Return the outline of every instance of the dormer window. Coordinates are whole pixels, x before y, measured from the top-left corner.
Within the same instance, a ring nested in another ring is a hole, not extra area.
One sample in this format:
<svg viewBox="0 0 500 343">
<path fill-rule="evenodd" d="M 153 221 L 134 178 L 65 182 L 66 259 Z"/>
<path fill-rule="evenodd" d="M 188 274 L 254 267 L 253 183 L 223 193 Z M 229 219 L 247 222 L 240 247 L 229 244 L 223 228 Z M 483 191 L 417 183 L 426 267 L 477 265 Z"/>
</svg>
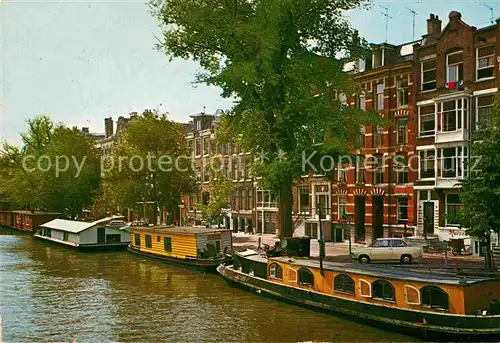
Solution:
<svg viewBox="0 0 500 343">
<path fill-rule="evenodd" d="M 455 88 L 456 84 L 463 81 L 463 51 L 459 51 L 448 54 L 446 58 L 447 66 L 447 88 Z"/>
<path fill-rule="evenodd" d="M 357 65 L 357 71 L 360 72 L 360 73 L 365 71 L 366 69 L 366 63 L 365 59 L 359 59 Z"/>
<path fill-rule="evenodd" d="M 377 50 L 373 52 L 373 68 L 384 66 L 384 53 L 382 48 L 381 50 Z"/>
<path fill-rule="evenodd" d="M 196 130 L 201 130 L 201 120 L 197 120 L 195 121 L 196 125 L 195 123 L 196 127 Z"/>
</svg>

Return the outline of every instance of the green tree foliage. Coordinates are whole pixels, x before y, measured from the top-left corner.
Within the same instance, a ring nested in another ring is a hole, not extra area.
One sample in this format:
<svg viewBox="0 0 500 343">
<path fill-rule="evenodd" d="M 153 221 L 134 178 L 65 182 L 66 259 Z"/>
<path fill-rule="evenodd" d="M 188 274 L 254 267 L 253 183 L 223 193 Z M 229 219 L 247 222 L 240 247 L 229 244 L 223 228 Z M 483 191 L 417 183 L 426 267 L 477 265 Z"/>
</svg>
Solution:
<svg viewBox="0 0 500 343">
<path fill-rule="evenodd" d="M 94 149 L 91 141 L 75 128 L 71 129 L 61 124 L 55 124 L 47 117 L 41 116 L 28 121 L 28 133 L 21 134 L 24 145 L 23 150 L 5 143 L 0 160 L 2 181 L 0 187 L 0 192 L 4 194 L 8 200 L 17 205 L 32 210 L 46 210 L 59 212 L 72 217 L 79 215 L 83 209 L 91 205 L 93 197 L 99 186 L 100 177 L 99 168 L 100 164 L 98 154 Z"/>
<path fill-rule="evenodd" d="M 374 118 L 363 111 L 352 109 L 343 101 L 341 94 L 353 94 L 356 90 L 343 70 L 346 61 L 363 56 L 366 52 L 367 45 L 342 17 L 344 11 L 363 5 L 366 1 L 358 0 L 333 1 L 329 0 L 238 0 L 222 1 L 200 0 L 152 0 L 151 7 L 164 28 L 164 38 L 160 47 L 172 58 L 189 58 L 199 62 L 206 72 L 198 75 L 198 81 L 221 87 L 223 96 L 237 99 L 235 106 L 222 117 L 219 138 L 236 141 L 245 151 L 262 156 L 261 163 L 254 166 L 254 175 L 262 177 L 262 186 L 270 189 L 278 195 L 280 211 L 280 236 L 292 236 L 292 187 L 295 180 L 313 167 L 301 163 L 316 151 L 311 161 L 318 167 L 322 155 L 328 154 L 335 157 L 348 151 L 350 138 L 358 136 L 360 125 Z M 329 169 L 327 160 L 324 169 Z"/>
<path fill-rule="evenodd" d="M 212 175 L 210 184 L 212 192 L 208 204 L 200 206 L 205 222 L 212 222 L 220 226 L 222 222 L 222 217 L 221 213 L 223 209 L 230 208 L 230 204 L 229 199 L 232 192 L 235 188 L 233 182 L 226 177 L 223 172 L 218 170 L 218 168 L 214 168 Z"/>
<path fill-rule="evenodd" d="M 104 176 L 104 182 L 101 188 L 101 198 L 97 200 L 99 207 L 105 211 L 116 205 L 125 208 L 136 208 L 138 202 L 147 201 L 155 201 L 158 207 L 165 207 L 171 214 L 176 212 L 180 203 L 180 193 L 192 191 L 195 184 L 189 151 L 186 144 L 183 126 L 170 120 L 164 115 L 160 115 L 146 110 L 142 115 L 132 119 L 124 133 L 124 138 L 118 144 L 112 157 L 108 158 L 105 165 L 107 171 Z M 156 206 L 154 206 L 153 222 L 156 223 Z"/>
<path fill-rule="evenodd" d="M 468 233 L 486 243 L 490 247 L 491 232 L 500 232 L 500 160 L 499 156 L 500 146 L 500 95 L 497 94 L 492 112 L 492 125 L 483 126 L 470 147 L 469 174 L 469 178 L 462 182 L 460 196 L 463 208 L 459 215 L 459 219 L 462 226 L 469 228 Z M 486 265 L 491 268 L 491 252 L 486 255 Z"/>
</svg>

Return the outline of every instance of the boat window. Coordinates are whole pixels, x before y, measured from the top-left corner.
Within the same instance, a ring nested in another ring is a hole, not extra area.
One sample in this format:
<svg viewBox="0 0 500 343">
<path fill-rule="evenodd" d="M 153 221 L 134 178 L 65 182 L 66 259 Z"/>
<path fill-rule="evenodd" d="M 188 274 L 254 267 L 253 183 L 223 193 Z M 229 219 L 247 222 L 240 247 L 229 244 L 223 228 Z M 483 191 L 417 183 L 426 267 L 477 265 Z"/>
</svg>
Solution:
<svg viewBox="0 0 500 343">
<path fill-rule="evenodd" d="M 409 285 L 405 285 L 404 288 L 404 292 L 406 300 L 406 303 L 412 305 L 420 305 L 420 292 L 416 287 Z"/>
<path fill-rule="evenodd" d="M 161 240 L 160 236 L 157 236 L 157 242 L 160 242 Z"/>
<path fill-rule="evenodd" d="M 135 244 L 136 246 L 140 246 L 141 243 L 140 234 L 137 234 L 137 232 L 134 236 L 135 240 Z"/>
<path fill-rule="evenodd" d="M 269 275 L 271 278 L 278 279 L 282 279 L 282 268 L 279 264 L 275 263 L 270 264 Z"/>
<path fill-rule="evenodd" d="M 349 276 L 344 274 L 339 274 L 341 275 L 337 275 L 334 279 L 334 290 L 338 292 L 346 293 L 355 295 L 355 284 L 353 279 Z"/>
<path fill-rule="evenodd" d="M 298 272 L 298 283 L 304 285 L 313 285 L 314 283 L 314 276 L 312 272 L 307 269 L 303 268 L 300 268 Z"/>
<path fill-rule="evenodd" d="M 445 291 L 438 287 L 434 286 L 426 286 L 420 289 L 421 297 L 421 305 L 427 307 L 443 309 L 448 310 L 449 308 L 449 299 L 448 295 Z"/>
<path fill-rule="evenodd" d="M 146 235 L 145 238 L 145 247 L 148 248 L 152 248 L 152 242 L 151 235 Z"/>
<path fill-rule="evenodd" d="M 289 268 L 288 270 L 287 268 L 287 275 L 288 281 L 290 281 L 295 282 L 297 279 L 297 272 L 293 269 Z"/>
<path fill-rule="evenodd" d="M 171 252 L 172 250 L 172 241 L 171 237 L 164 237 L 164 250 L 167 252 Z"/>
<path fill-rule="evenodd" d="M 382 300 L 391 301 L 395 301 L 395 293 L 394 288 L 389 282 L 381 280 L 376 280 L 372 285 L 372 294 L 373 298 L 382 299 Z"/>
</svg>

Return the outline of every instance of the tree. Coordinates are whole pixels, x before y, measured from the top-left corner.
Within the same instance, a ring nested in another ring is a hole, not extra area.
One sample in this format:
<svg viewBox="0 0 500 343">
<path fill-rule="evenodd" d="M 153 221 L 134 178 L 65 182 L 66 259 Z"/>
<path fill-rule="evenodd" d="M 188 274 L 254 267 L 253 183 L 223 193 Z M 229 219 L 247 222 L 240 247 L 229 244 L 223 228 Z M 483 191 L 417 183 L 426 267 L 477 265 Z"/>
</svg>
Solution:
<svg viewBox="0 0 500 343">
<path fill-rule="evenodd" d="M 211 184 L 212 194 L 207 205 L 202 205 L 201 209 L 205 222 L 209 223 L 213 220 L 220 227 L 222 222 L 222 218 L 221 214 L 223 209 L 229 208 L 230 206 L 229 198 L 234 188 L 233 182 L 225 176 L 223 172 L 217 171 L 213 171 L 211 179 Z"/>
<path fill-rule="evenodd" d="M 1 163 L 6 166 L 2 170 L 2 182 L 0 189 L 11 202 L 30 210 L 47 210 L 61 213 L 73 217 L 79 215 L 83 209 L 91 204 L 94 194 L 98 189 L 100 177 L 99 170 L 100 164 L 98 155 L 89 139 L 75 128 L 71 129 L 61 124 L 54 124 L 48 117 L 40 116 L 28 121 L 28 133 L 21 134 L 24 145 L 22 149 L 6 144 L 2 153 Z"/>
<path fill-rule="evenodd" d="M 170 213 L 175 213 L 180 203 L 180 193 L 190 191 L 194 186 L 194 178 L 193 171 L 190 161 L 190 156 L 185 139 L 183 126 L 168 119 L 166 115 L 145 111 L 143 114 L 131 120 L 124 134 L 124 139 L 118 144 L 112 157 L 107 159 L 106 170 L 104 177 L 103 194 L 110 191 L 116 204 L 124 208 L 135 208 L 138 202 L 153 202 L 153 221 L 156 225 L 157 211 L 157 206 L 165 206 Z"/>
<path fill-rule="evenodd" d="M 236 99 L 236 104 L 222 117 L 219 138 L 235 141 L 246 151 L 262 157 L 253 169 L 254 175 L 262 177 L 262 186 L 270 189 L 279 197 L 279 228 L 281 237 L 292 236 L 292 188 L 294 181 L 309 170 L 317 168 L 323 155 L 327 154 L 335 158 L 348 151 L 350 137 L 356 137 L 361 124 L 367 123 L 370 118 L 364 111 L 351 109 L 342 99 L 342 94 L 353 94 L 356 90 L 343 70 L 345 62 L 362 56 L 366 53 L 367 45 L 342 17 L 343 12 L 362 5 L 365 1 L 359 0 L 332 1 L 328 0 L 237 0 L 223 1 L 201 0 L 152 0 L 151 5 L 154 14 L 163 25 L 164 37 L 159 47 L 172 58 L 190 58 L 200 63 L 206 72 L 199 74 L 196 81 L 222 87 L 222 96 Z"/>
<path fill-rule="evenodd" d="M 485 256 L 485 264 L 487 268 L 492 268 L 492 255 L 489 247 L 491 246 L 491 232 L 500 233 L 500 160 L 497 155 L 500 150 L 500 95 L 497 93 L 492 111 L 492 121 L 491 125 L 481 127 L 478 133 L 470 147 L 469 173 L 469 177 L 461 183 L 460 199 L 463 205 L 462 211 L 458 215 L 461 225 L 469 228 L 467 231 L 470 235 L 477 238 L 486 243 L 488 250 Z"/>
</svg>

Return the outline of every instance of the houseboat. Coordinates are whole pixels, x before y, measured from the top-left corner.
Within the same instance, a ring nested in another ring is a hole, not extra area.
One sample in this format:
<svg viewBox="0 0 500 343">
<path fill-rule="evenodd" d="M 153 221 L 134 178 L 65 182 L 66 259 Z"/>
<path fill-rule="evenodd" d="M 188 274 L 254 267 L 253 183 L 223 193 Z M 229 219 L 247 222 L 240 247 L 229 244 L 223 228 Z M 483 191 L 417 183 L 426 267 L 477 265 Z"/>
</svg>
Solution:
<svg viewBox="0 0 500 343">
<path fill-rule="evenodd" d="M 318 261 L 305 258 L 277 257 L 263 257 L 259 252 L 248 251 L 235 254 L 233 263 L 219 266 L 218 271 L 228 282 L 263 295 L 267 295 L 289 302 L 328 312 L 346 315 L 356 320 L 425 337 L 443 337 L 449 340 L 453 337 L 460 339 L 493 339 L 498 341 L 500 337 L 500 279 L 486 276 L 460 276 L 456 274 L 419 271 L 406 268 L 369 265 L 323 262 L 323 269 Z"/>
<path fill-rule="evenodd" d="M 115 249 L 125 249 L 130 242 L 130 232 L 124 229 L 107 225 L 118 217 L 110 217 L 91 222 L 76 221 L 60 219 L 56 219 L 41 225 L 39 230 L 34 236 L 41 239 L 75 248 L 82 250 Z"/>
<path fill-rule="evenodd" d="M 0 210 L 0 226 L 10 227 L 15 229 L 32 233 L 36 232 L 39 228 L 41 224 L 54 219 L 60 216 L 60 213 L 54 213 L 38 211 L 9 210 L 8 210 Z"/>
<path fill-rule="evenodd" d="M 215 272 L 218 265 L 229 260 L 229 253 L 231 252 L 232 240 L 230 230 L 224 229 L 216 229 L 200 227 L 158 227 L 139 226 L 135 227 L 131 227 L 131 242 L 128 248 L 130 252 L 171 264 L 193 269 Z"/>
</svg>

